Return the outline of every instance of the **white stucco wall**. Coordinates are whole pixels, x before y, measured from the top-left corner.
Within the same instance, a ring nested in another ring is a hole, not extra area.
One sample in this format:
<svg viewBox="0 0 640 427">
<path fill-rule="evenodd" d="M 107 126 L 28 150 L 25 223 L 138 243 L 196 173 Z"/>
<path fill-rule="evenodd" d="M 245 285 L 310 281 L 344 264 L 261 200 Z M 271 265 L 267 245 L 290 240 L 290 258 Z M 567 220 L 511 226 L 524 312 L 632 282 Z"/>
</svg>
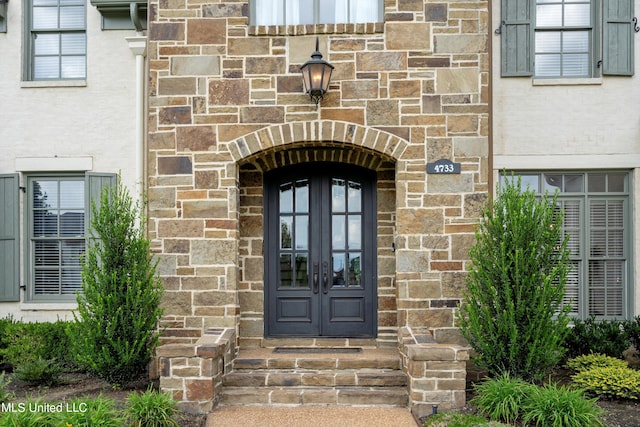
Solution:
<svg viewBox="0 0 640 427">
<path fill-rule="evenodd" d="M 633 77 L 604 76 L 596 79 L 543 81 L 525 77 L 501 77 L 500 35 L 494 33 L 500 22 L 500 2 L 493 3 L 491 36 L 492 40 L 493 126 L 493 160 L 494 182 L 496 182 L 501 169 L 529 170 L 614 169 L 633 171 L 631 189 L 633 208 L 633 246 L 635 294 L 633 294 L 635 315 L 640 315 L 640 216 L 637 209 L 640 204 L 640 192 L 636 190 L 640 184 L 640 102 L 640 35 L 635 35 L 635 59 L 636 71 Z M 640 10 L 640 1 L 635 0 L 635 11 Z"/>
<path fill-rule="evenodd" d="M 136 150 L 136 58 L 125 39 L 136 35 L 136 31 L 102 31 L 100 13 L 87 0 L 87 84 L 74 87 L 60 87 L 53 84 L 35 88 L 33 82 L 22 82 L 23 2 L 11 0 L 8 4 L 7 33 L 0 33 L 0 103 L 2 114 L 0 129 L 0 173 L 28 172 L 35 163 L 48 170 L 73 170 L 88 164 L 91 171 L 121 173 L 123 183 L 135 194 L 137 177 Z M 27 320 L 52 320 L 69 317 L 69 310 L 76 304 L 35 304 L 22 302 L 13 304 L 0 303 L 0 317 L 10 313 L 16 318 Z"/>
</svg>

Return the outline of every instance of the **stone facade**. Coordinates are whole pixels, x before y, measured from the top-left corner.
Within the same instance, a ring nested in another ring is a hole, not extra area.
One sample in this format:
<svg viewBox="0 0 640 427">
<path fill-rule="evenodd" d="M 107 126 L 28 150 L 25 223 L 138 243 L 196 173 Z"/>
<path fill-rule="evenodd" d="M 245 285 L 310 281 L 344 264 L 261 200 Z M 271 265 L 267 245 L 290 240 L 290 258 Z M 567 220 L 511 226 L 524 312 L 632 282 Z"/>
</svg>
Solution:
<svg viewBox="0 0 640 427">
<path fill-rule="evenodd" d="M 151 0 L 148 51 L 150 80 L 148 156 L 149 229 L 166 290 L 163 345 L 195 345 L 209 327 L 235 330 L 238 346 L 260 346 L 264 337 L 263 172 L 282 166 L 313 161 L 332 161 L 367 167 L 377 173 L 377 339 L 380 346 L 397 345 L 400 328 L 427 328 L 438 343 L 461 344 L 455 324 L 455 310 L 460 299 L 473 231 L 488 193 L 488 99 L 489 93 L 488 2 L 385 0 L 384 23 L 370 24 L 251 27 L 247 1 Z M 317 109 L 303 92 L 299 68 L 313 51 L 316 36 L 325 59 L 335 66 L 330 89 Z M 445 158 L 461 165 L 460 174 L 426 174 L 426 164 Z M 182 400 L 190 400 L 185 390 Z"/>
</svg>

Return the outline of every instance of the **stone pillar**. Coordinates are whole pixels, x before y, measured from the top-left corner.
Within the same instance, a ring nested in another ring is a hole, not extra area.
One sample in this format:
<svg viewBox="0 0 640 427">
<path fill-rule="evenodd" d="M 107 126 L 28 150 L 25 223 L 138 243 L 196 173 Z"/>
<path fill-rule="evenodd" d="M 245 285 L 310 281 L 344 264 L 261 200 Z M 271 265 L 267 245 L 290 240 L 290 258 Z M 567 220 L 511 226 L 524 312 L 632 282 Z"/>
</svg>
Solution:
<svg viewBox="0 0 640 427">
<path fill-rule="evenodd" d="M 422 417 L 432 413 L 433 406 L 437 405 L 439 409 L 454 409 L 464 407 L 466 400 L 466 362 L 469 358 L 469 349 L 458 345 L 440 344 L 434 342 L 429 334 L 414 334 L 407 328 L 403 328 L 402 341 L 400 347 L 403 363 L 403 369 L 409 378 L 409 398 L 411 411 L 417 417 Z"/>
</svg>

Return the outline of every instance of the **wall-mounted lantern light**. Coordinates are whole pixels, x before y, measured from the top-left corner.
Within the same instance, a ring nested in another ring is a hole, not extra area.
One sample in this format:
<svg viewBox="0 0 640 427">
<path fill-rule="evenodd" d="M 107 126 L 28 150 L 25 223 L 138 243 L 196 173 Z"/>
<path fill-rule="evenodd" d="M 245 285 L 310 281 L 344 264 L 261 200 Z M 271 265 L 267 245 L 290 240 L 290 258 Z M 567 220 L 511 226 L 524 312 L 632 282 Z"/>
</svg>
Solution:
<svg viewBox="0 0 640 427">
<path fill-rule="evenodd" d="M 322 99 L 324 94 L 328 89 L 332 72 L 334 66 L 322 59 L 323 55 L 319 51 L 319 41 L 317 36 L 315 50 L 312 54 L 311 59 L 302 65 L 300 69 L 302 73 L 304 89 L 317 106 Z"/>
</svg>

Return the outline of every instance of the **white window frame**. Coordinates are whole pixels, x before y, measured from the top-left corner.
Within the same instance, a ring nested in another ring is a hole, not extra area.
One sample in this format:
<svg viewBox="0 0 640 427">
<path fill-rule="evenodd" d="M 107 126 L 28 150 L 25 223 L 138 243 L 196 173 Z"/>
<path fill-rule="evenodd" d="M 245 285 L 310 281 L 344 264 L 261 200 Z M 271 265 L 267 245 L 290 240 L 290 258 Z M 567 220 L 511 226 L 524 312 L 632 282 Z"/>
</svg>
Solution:
<svg viewBox="0 0 640 427">
<path fill-rule="evenodd" d="M 559 191 L 557 201 L 561 205 L 571 204 L 579 209 L 579 223 L 568 224 L 566 211 L 563 228 L 569 236 L 570 263 L 577 267 L 570 271 L 566 287 L 565 304 L 571 304 L 573 309 L 570 315 L 576 318 L 585 319 L 593 316 L 597 319 L 631 319 L 633 315 L 633 291 L 634 287 L 633 272 L 632 241 L 631 172 L 621 170 L 607 170 L 605 171 L 540 171 L 514 172 L 515 179 L 522 178 L 522 188 L 528 187 L 540 194 L 551 187 L 545 184 L 550 177 L 562 177 L 565 184 L 567 177 L 582 177 L 582 190 L 578 191 L 577 187 L 569 191 Z M 596 241 L 595 233 L 611 229 L 615 232 L 616 226 L 608 224 L 604 227 L 596 227 L 591 221 L 590 210 L 593 203 L 614 202 L 621 203 L 623 219 L 622 224 L 622 254 L 595 254 L 591 241 Z M 593 311 L 594 306 L 590 300 L 590 291 L 597 290 L 604 292 L 605 298 L 614 297 L 615 288 L 608 288 L 606 284 L 590 284 L 590 267 L 595 268 L 607 263 L 618 263 L 622 265 L 620 277 L 622 281 L 620 311 L 616 313 L 608 312 L 600 313 Z M 589 181 L 598 175 L 617 176 L 624 175 L 624 191 L 589 191 Z M 511 171 L 500 175 L 500 182 L 511 178 Z"/>
<path fill-rule="evenodd" d="M 250 0 L 249 4 L 250 8 L 250 25 L 303 25 L 302 23 L 296 22 L 287 22 L 287 5 L 297 1 L 302 2 L 306 0 Z M 322 7 L 326 7 L 326 0 L 307 0 L 313 2 L 313 16 L 314 22 L 304 23 L 305 24 L 339 24 L 373 22 L 371 21 L 360 21 L 355 18 L 347 18 L 347 22 L 320 22 L 320 12 Z M 272 19 L 258 19 L 258 9 L 257 2 L 268 1 L 277 2 L 277 7 L 269 7 L 269 11 L 273 11 Z M 360 2 L 366 1 L 370 4 L 377 4 L 377 20 L 374 22 L 383 22 L 384 16 L 384 0 L 345 0 L 347 3 L 347 10 L 350 10 L 352 3 Z M 279 11 L 281 11 L 281 16 L 275 16 L 280 15 Z"/>
<path fill-rule="evenodd" d="M 57 5 L 45 6 L 57 11 L 57 24 L 46 27 L 34 28 L 34 9 L 39 7 L 44 8 L 42 0 L 25 0 L 24 50 L 23 81 L 81 81 L 86 79 L 87 73 L 87 31 L 86 0 L 67 0 L 63 5 L 60 0 L 52 0 L 57 1 Z M 36 68 L 36 57 L 58 58 L 58 73 L 54 76 L 38 76 Z M 58 52 L 50 54 L 39 54 L 36 50 L 36 40 L 39 35 L 46 36 L 59 36 Z M 60 22 L 60 17 L 64 16 L 64 9 L 68 7 L 83 7 L 83 26 L 66 26 Z M 84 52 L 63 52 L 62 37 L 79 34 L 84 37 Z M 72 75 L 65 75 L 63 63 L 64 58 L 84 58 L 84 66 L 81 73 Z"/>
</svg>

